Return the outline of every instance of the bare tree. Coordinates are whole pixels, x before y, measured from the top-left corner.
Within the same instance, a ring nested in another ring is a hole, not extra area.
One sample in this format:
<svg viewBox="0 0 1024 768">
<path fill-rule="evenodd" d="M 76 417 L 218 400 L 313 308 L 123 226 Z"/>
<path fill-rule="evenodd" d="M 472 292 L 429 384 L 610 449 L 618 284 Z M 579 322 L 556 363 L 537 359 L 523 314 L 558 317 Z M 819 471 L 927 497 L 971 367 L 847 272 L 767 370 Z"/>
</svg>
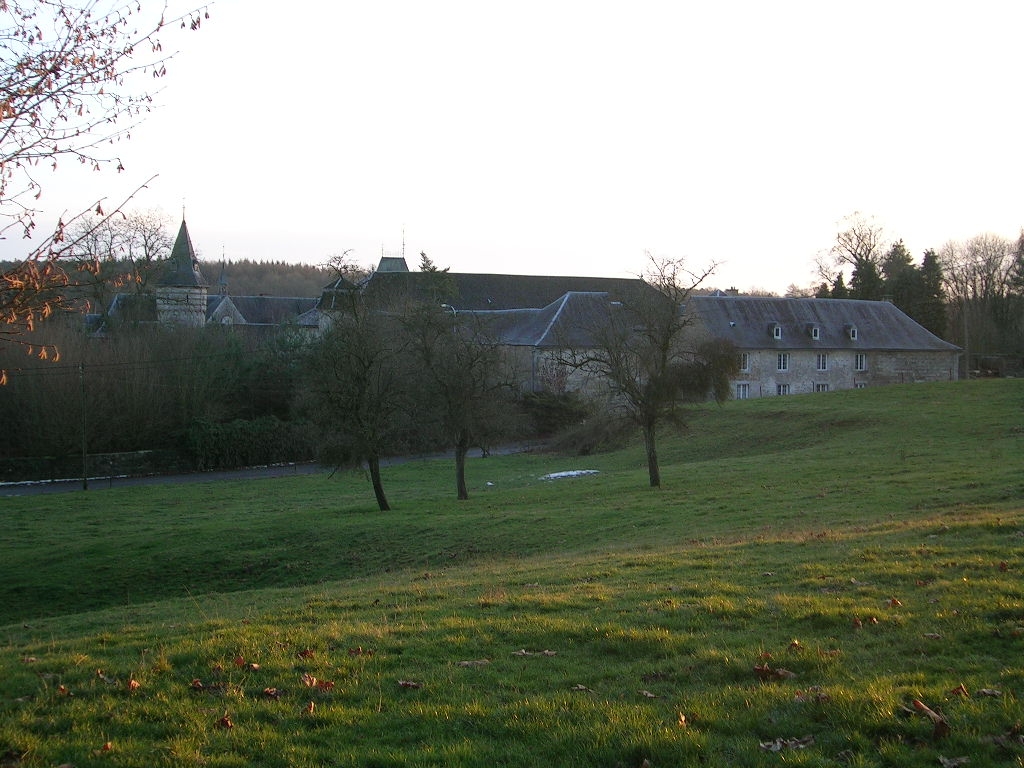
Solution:
<svg viewBox="0 0 1024 768">
<path fill-rule="evenodd" d="M 849 292 L 851 297 L 875 300 L 882 299 L 881 263 L 887 250 L 887 240 L 884 230 L 874 219 L 859 212 L 854 212 L 839 222 L 840 229 L 832 246 L 826 253 L 819 253 L 815 260 L 817 278 L 820 286 L 834 286 L 840 281 L 845 270 L 850 269 Z"/>
<path fill-rule="evenodd" d="M 114 214 L 97 225 L 89 219 L 80 220 L 67 228 L 71 263 L 90 266 L 78 282 L 77 293 L 89 303 L 88 310 L 105 312 L 114 293 L 140 293 L 145 291 L 156 269 L 170 254 L 174 240 L 169 228 L 171 218 L 162 211 L 153 209 Z"/>
<path fill-rule="evenodd" d="M 104 3 L 99 0 L 2 0 L 0 8 L 0 236 L 13 229 L 28 237 L 34 234 L 43 187 L 40 174 L 68 160 L 97 169 L 108 167 L 124 170 L 120 158 L 106 154 L 150 111 L 152 94 L 129 85 L 136 75 L 164 76 L 169 55 L 164 53 L 159 34 L 170 23 L 197 30 L 208 15 L 204 9 L 168 20 L 166 2 L 159 16 L 143 17 L 141 2 Z M 113 210 L 100 200 L 83 205 L 82 214 L 58 221 L 54 232 L 17 264 L 0 275 L 0 338 L 10 341 L 61 306 L 68 286 L 90 265 L 73 264 L 76 242 L 68 242 L 67 225 L 85 220 L 84 212 L 95 213 L 98 227 Z M 139 51 L 148 51 L 148 58 L 139 59 Z"/>
<path fill-rule="evenodd" d="M 305 379 L 304 401 L 312 418 L 320 427 L 323 435 L 321 457 L 337 466 L 366 464 L 377 503 L 381 512 L 391 509 L 382 483 L 381 460 L 398 446 L 408 426 L 409 384 L 403 334 L 393 314 L 379 311 L 365 303 L 356 287 L 340 278 L 331 296 L 331 326 L 311 353 Z"/>
<path fill-rule="evenodd" d="M 992 234 L 982 234 L 963 242 L 949 241 L 939 250 L 938 257 L 945 292 L 953 310 L 958 316 L 953 320 L 952 327 L 959 330 L 961 343 L 965 350 L 964 359 L 969 371 L 972 355 L 997 353 L 1002 348 L 1015 345 L 1015 340 L 1008 337 L 1018 325 L 1008 312 L 1015 303 L 1011 301 L 1014 261 L 1014 244 L 1005 238 Z"/>
<path fill-rule="evenodd" d="M 510 386 L 505 376 L 505 367 L 500 346 L 487 334 L 486 325 L 473 313 L 459 313 L 448 305 L 423 304 L 409 311 L 403 321 L 417 365 L 415 371 L 424 412 L 434 413 L 444 444 L 454 446 L 457 499 L 469 499 L 466 481 L 466 456 L 472 444 L 484 445 L 500 424 L 508 419 Z"/>
<path fill-rule="evenodd" d="M 586 348 L 568 348 L 563 354 L 563 362 L 577 369 L 584 369 L 606 381 L 610 389 L 613 404 L 639 426 L 643 434 L 650 486 L 660 488 L 661 480 L 657 446 L 657 429 L 663 420 L 676 418 L 683 402 L 713 395 L 720 401 L 728 398 L 728 381 L 739 363 L 734 350 L 713 342 L 695 344 L 684 332 L 695 320 L 684 310 L 689 296 L 714 272 L 715 264 L 698 273 L 689 271 L 682 260 L 657 259 L 650 257 L 648 274 L 643 276 L 642 285 L 635 293 L 606 303 L 589 328 L 592 339 Z"/>
</svg>

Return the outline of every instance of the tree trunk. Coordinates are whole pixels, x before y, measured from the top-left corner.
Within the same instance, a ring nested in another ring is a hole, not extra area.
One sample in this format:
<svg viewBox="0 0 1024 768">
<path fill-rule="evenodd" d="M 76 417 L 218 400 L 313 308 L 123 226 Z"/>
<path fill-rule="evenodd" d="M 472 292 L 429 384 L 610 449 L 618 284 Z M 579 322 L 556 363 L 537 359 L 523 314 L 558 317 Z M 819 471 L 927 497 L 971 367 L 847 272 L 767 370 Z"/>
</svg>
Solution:
<svg viewBox="0 0 1024 768">
<path fill-rule="evenodd" d="M 379 458 L 375 456 L 367 460 L 372 484 L 377 503 L 380 511 L 390 511 L 390 506 L 385 495 L 381 479 Z"/>
<path fill-rule="evenodd" d="M 660 488 L 660 471 L 657 454 L 656 441 L 656 423 L 652 420 L 643 424 L 643 434 L 648 467 L 650 487 L 656 487 Z"/>
<path fill-rule="evenodd" d="M 455 449 L 455 458 L 457 489 L 457 497 L 460 501 L 469 499 L 465 476 L 465 466 L 469 445 L 469 436 L 463 433 L 457 437 Z"/>
</svg>

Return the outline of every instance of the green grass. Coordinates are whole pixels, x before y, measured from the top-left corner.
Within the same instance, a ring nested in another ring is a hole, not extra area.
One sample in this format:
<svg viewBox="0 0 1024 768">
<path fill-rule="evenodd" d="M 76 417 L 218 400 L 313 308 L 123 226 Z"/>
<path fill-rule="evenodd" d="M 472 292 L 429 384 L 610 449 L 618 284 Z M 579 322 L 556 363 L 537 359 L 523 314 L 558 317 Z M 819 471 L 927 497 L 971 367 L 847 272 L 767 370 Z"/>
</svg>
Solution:
<svg viewBox="0 0 1024 768">
<path fill-rule="evenodd" d="M 687 433 L 662 438 L 663 489 L 649 490 L 640 447 L 582 459 L 533 454 L 472 461 L 469 502 L 455 502 L 453 471 L 447 462 L 415 462 L 388 469 L 384 479 L 395 511 L 376 512 L 366 479 L 352 474 L 24 497 L 0 501 L 4 525 L 0 558 L 0 765 L 561 766 L 777 765 L 936 766 L 941 758 L 971 757 L 971 766 L 1024 765 L 1024 588 L 1024 382 L 987 381 L 736 402 L 696 409 Z M 917 699 L 944 715 L 951 732 L 941 739 L 912 703 Z M 759 744 L 811 735 L 814 744 L 775 753 Z M 600 475 L 541 482 L 540 475 L 566 469 L 600 469 Z"/>
</svg>

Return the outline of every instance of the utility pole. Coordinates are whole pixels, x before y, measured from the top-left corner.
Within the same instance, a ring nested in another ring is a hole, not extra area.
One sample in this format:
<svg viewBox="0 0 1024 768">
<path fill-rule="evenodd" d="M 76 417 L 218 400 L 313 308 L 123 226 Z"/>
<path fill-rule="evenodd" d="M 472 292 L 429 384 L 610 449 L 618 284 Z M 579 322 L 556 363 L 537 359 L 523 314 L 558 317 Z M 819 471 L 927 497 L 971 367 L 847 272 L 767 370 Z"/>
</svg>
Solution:
<svg viewBox="0 0 1024 768">
<path fill-rule="evenodd" d="M 88 463 L 87 440 L 87 412 L 86 408 L 87 402 L 85 380 L 85 369 L 84 362 L 79 362 L 81 414 L 81 445 L 82 467 L 82 490 L 88 490 Z"/>
</svg>

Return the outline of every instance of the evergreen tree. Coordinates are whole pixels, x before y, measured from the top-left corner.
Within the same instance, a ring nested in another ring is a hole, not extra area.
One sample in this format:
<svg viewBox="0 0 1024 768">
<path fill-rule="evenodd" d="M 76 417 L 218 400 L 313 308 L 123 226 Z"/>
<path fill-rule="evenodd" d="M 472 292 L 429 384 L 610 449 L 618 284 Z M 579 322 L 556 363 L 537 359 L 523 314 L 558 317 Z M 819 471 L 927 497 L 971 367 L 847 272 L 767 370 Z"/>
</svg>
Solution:
<svg viewBox="0 0 1024 768">
<path fill-rule="evenodd" d="M 882 299 L 884 294 L 884 282 L 876 264 L 871 261 L 863 261 L 854 268 L 851 278 L 850 291 L 850 298 L 878 301 Z"/>
<path fill-rule="evenodd" d="M 944 337 L 947 329 L 947 306 L 942 267 L 938 255 L 932 248 L 924 253 L 921 266 L 919 271 L 921 279 L 921 304 L 915 319 L 922 325 L 937 336 Z"/>
<path fill-rule="evenodd" d="M 844 277 L 842 272 L 838 272 L 833 282 L 830 294 L 833 299 L 845 299 L 850 298 L 850 293 L 848 288 L 845 283 Z"/>
<path fill-rule="evenodd" d="M 439 269 L 425 251 L 420 251 L 420 257 L 419 270 L 422 272 L 437 272 Z"/>
<path fill-rule="evenodd" d="M 923 281 L 919 271 L 913 262 L 913 258 L 903 242 L 901 239 L 893 244 L 882 260 L 881 267 L 884 280 L 884 295 L 904 312 L 915 319 L 920 316 L 923 299 Z"/>
</svg>

